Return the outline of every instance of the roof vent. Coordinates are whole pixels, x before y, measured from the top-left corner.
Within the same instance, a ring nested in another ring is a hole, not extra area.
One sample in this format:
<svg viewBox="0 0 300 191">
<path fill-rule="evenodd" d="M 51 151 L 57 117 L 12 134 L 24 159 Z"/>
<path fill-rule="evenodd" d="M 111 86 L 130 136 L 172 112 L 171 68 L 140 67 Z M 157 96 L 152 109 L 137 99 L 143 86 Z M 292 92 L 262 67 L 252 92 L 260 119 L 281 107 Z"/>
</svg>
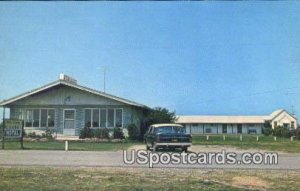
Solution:
<svg viewBox="0 0 300 191">
<path fill-rule="evenodd" d="M 77 80 L 76 80 L 73 78 L 69 76 L 62 73 L 59 75 L 59 80 L 65 81 L 69 83 L 76 84 L 77 84 Z"/>
</svg>

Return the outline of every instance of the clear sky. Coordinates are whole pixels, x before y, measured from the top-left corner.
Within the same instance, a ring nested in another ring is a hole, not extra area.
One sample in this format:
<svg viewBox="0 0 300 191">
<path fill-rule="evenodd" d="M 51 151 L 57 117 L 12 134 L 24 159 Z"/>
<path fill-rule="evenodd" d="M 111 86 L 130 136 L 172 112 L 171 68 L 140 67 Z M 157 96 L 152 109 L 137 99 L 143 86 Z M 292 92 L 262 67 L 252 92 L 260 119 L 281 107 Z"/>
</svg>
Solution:
<svg viewBox="0 0 300 191">
<path fill-rule="evenodd" d="M 79 84 L 103 91 L 103 68 L 107 68 L 106 91 L 111 94 L 129 99 L 152 107 L 160 106 L 175 110 L 177 114 L 193 115 L 197 114 L 250 115 L 268 114 L 279 108 L 284 108 L 292 112 L 292 108 L 299 115 L 300 109 L 300 2 L 273 2 L 0 2 L 0 101 L 57 80 L 61 72 L 76 78 Z"/>
</svg>

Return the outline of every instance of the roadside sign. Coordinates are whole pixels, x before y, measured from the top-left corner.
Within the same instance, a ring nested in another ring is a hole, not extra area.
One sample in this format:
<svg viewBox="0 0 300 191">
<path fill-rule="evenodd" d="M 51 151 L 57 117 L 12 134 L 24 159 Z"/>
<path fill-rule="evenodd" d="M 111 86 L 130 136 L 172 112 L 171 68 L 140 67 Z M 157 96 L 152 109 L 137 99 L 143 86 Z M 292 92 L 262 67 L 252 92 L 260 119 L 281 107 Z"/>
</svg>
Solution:
<svg viewBox="0 0 300 191">
<path fill-rule="evenodd" d="M 22 138 L 23 125 L 23 121 L 22 120 L 18 120 L 8 119 L 9 120 L 5 120 L 5 124 L 4 135 L 6 139 L 15 139 Z"/>
<path fill-rule="evenodd" d="M 2 138 L 3 144 L 2 146 L 4 150 L 4 145 L 5 139 L 19 139 L 20 141 L 21 147 L 23 150 L 23 120 L 13 119 L 5 119 L 3 124 L 3 136 Z"/>
</svg>

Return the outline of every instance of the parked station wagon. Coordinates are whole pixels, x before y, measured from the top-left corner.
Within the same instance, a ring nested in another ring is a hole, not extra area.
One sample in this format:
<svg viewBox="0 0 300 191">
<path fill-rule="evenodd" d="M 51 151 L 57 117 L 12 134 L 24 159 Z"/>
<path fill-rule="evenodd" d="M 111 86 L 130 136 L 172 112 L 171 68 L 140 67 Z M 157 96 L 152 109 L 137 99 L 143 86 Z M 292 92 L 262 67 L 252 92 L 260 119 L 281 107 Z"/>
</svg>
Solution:
<svg viewBox="0 0 300 191">
<path fill-rule="evenodd" d="M 145 141 L 147 149 L 148 150 L 153 149 L 151 150 L 155 151 L 159 148 L 181 148 L 183 152 L 184 150 L 186 153 L 188 149 L 192 144 L 192 138 L 190 134 L 186 134 L 185 128 L 181 125 L 177 124 L 153 124 L 155 125 L 151 125 L 145 135 Z"/>
</svg>

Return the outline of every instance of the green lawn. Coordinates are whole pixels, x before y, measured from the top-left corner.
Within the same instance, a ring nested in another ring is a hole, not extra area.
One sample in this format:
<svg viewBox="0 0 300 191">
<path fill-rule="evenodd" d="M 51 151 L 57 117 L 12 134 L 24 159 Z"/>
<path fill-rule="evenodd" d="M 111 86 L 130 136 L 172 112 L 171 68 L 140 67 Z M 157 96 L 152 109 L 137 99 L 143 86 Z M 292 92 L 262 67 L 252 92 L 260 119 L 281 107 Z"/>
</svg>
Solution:
<svg viewBox="0 0 300 191">
<path fill-rule="evenodd" d="M 291 141 L 289 138 L 277 138 L 277 141 L 274 141 L 274 138 L 271 136 L 262 136 L 264 135 L 259 136 L 259 141 L 256 140 L 257 137 L 253 135 L 243 135 L 242 141 L 240 141 L 240 136 L 238 135 L 226 135 L 225 142 L 223 139 L 223 135 L 209 135 L 209 139 L 208 141 L 206 135 L 200 135 L 198 136 L 193 136 L 193 144 L 196 145 L 225 145 L 232 146 L 244 149 L 259 149 L 276 151 L 280 151 L 296 153 L 300 153 L 300 141 L 298 140 Z"/>
<path fill-rule="evenodd" d="M 122 150 L 127 148 L 135 144 L 140 144 L 142 143 L 132 142 L 128 141 L 120 143 L 104 142 L 99 143 L 95 142 L 86 142 L 70 141 L 68 142 L 69 146 L 69 150 L 80 151 L 113 151 Z M 65 148 L 65 143 L 61 141 L 49 141 L 43 142 L 39 141 L 39 142 L 28 141 L 24 141 L 24 149 L 31 150 L 64 150 Z M 5 142 L 5 149 L 12 149 L 10 150 L 16 149 L 20 149 L 20 142 L 12 141 L 8 141 L 10 142 Z"/>
<path fill-rule="evenodd" d="M 295 153 L 300 153 L 300 141 L 298 140 L 291 141 L 287 138 L 278 138 L 275 142 L 272 136 L 259 136 L 259 141 L 256 140 L 256 136 L 248 135 L 243 135 L 243 140 L 241 141 L 239 135 L 226 135 L 226 141 L 223 140 L 223 135 L 210 135 L 208 140 L 206 140 L 206 136 L 193 136 L 193 145 L 226 145 L 240 148 L 245 149 L 257 149 L 288 152 Z M 96 142 L 87 142 L 69 141 L 69 150 L 86 151 L 113 151 L 126 149 L 131 146 L 137 144 L 144 144 L 140 142 L 136 142 L 126 141 L 121 143 L 105 142 L 98 143 Z M 64 142 L 60 141 L 52 141 L 42 142 L 40 141 L 36 142 L 32 141 L 25 141 L 24 144 L 25 149 L 38 150 L 64 150 Z M 5 147 L 7 149 L 20 149 L 20 142 L 6 142 Z"/>
<path fill-rule="evenodd" d="M 287 171 L 283 173 L 282 171 L 267 171 L 233 170 L 223 170 L 167 169 L 121 168 L 48 168 L 26 167 L 0 167 L 0 190 L 90 190 L 205 190 L 225 190 L 299 190 L 300 184 L 300 171 Z"/>
</svg>

